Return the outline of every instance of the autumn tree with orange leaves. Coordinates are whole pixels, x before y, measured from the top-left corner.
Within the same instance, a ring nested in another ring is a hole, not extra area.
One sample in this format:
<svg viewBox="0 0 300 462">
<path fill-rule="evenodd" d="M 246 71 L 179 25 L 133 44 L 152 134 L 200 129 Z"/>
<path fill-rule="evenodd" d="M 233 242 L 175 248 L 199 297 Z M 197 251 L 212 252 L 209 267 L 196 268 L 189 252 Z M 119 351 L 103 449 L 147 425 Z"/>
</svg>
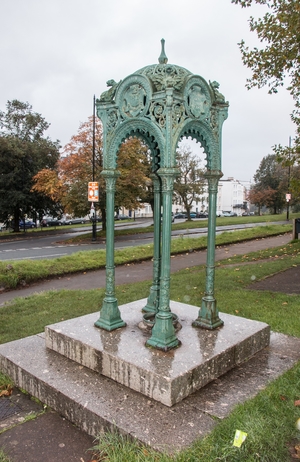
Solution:
<svg viewBox="0 0 300 462">
<path fill-rule="evenodd" d="M 89 213 L 90 205 L 87 199 L 88 182 L 92 181 L 93 165 L 93 115 L 87 121 L 80 124 L 78 132 L 63 149 L 62 154 L 56 169 L 40 171 L 35 177 L 35 190 L 40 192 L 60 202 L 65 212 L 74 216 L 84 216 Z M 129 138 L 121 144 L 117 158 L 117 168 L 120 174 L 116 184 L 115 206 L 117 211 L 122 207 L 129 209 L 136 209 L 145 198 L 149 199 L 149 189 L 150 160 L 148 147 L 137 138 Z M 96 205 L 102 217 L 103 230 L 105 228 L 105 209 L 106 205 L 105 182 L 101 175 L 103 159 L 102 144 L 102 123 L 96 118 L 95 123 L 95 179 L 99 184 L 99 201 Z"/>
<path fill-rule="evenodd" d="M 249 202 L 254 205 L 258 208 L 258 215 L 262 214 L 261 213 L 261 208 L 264 206 L 268 207 L 272 205 L 277 192 L 277 191 L 272 189 L 269 187 L 265 189 L 260 189 L 254 186 L 255 187 L 251 188 L 246 197 Z"/>
</svg>

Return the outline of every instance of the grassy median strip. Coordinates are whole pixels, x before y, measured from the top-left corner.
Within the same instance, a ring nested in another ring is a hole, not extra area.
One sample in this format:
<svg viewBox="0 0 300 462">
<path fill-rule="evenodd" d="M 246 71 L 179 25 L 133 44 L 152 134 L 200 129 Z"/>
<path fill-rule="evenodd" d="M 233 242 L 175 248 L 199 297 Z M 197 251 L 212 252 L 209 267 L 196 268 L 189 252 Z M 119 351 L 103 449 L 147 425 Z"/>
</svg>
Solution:
<svg viewBox="0 0 300 462">
<path fill-rule="evenodd" d="M 0 261 L 0 287 L 11 289 L 42 279 L 103 268 L 105 265 L 105 250 L 95 250 L 78 252 L 71 255 L 53 259 L 36 260 L 4 261 Z M 288 232 L 293 228 L 289 223 L 285 225 L 268 225 L 230 232 L 226 231 L 216 236 L 216 241 L 217 245 L 226 245 L 232 243 L 261 238 Z M 149 244 L 135 247 L 129 247 L 116 250 L 115 255 L 115 264 L 118 265 L 140 261 L 153 258 L 153 244 Z M 171 248 L 172 254 L 177 254 L 194 250 L 206 249 L 208 239 L 204 236 L 196 238 L 190 238 L 183 234 L 176 239 L 172 239 Z"/>
<path fill-rule="evenodd" d="M 277 462 L 290 460 L 288 450 L 289 442 L 300 439 L 300 435 L 295 426 L 300 410 L 294 406 L 294 401 L 300 398 L 300 363 L 292 369 L 270 384 L 254 398 L 236 407 L 228 417 L 219 421 L 210 435 L 197 441 L 187 449 L 173 456 L 153 451 L 115 434 L 102 435 L 97 446 L 100 460 L 113 461 L 133 461 L 180 462 L 193 461 L 213 462 L 217 461 L 232 462 L 249 462 L 253 461 Z M 300 337 L 300 320 L 299 313 L 300 295 L 289 295 L 255 290 L 255 281 L 300 263 L 299 243 L 293 243 L 284 247 L 241 256 L 233 265 L 232 259 L 224 260 L 216 270 L 216 296 L 220 311 L 235 315 L 263 321 L 269 323 L 273 331 Z M 52 291 L 33 295 L 24 299 L 18 298 L 0 308 L 0 343 L 6 342 L 43 331 L 45 325 L 100 310 L 104 292 L 103 288 L 98 290 Z M 187 268 L 171 275 L 171 299 L 200 306 L 204 291 L 205 277 L 204 266 Z M 117 286 L 117 297 L 120 305 L 148 295 L 151 281 Z M 241 448 L 233 447 L 233 440 L 236 428 L 245 431 L 248 435 Z M 255 262 L 247 265 L 241 260 Z M 261 253 L 264 260 L 258 259 Z"/>
</svg>

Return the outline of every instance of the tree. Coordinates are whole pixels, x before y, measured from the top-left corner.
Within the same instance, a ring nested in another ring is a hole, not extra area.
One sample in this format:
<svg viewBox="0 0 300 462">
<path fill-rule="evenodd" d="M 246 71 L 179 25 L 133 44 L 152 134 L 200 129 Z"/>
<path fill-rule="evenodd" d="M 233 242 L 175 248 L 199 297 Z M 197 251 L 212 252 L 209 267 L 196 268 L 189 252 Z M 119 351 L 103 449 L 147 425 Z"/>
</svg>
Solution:
<svg viewBox="0 0 300 462">
<path fill-rule="evenodd" d="M 276 160 L 276 154 L 264 156 L 254 176 L 255 185 L 252 189 L 252 199 L 249 201 L 257 205 L 259 199 L 260 206 L 264 205 L 267 207 L 272 208 L 274 214 L 278 213 L 285 203 L 285 196 L 286 188 L 285 184 L 287 173 Z"/>
<path fill-rule="evenodd" d="M 7 101 L 6 112 L 0 110 L 0 218 L 6 222 L 13 215 L 14 231 L 19 231 L 19 220 L 27 214 L 36 218 L 36 214 L 47 208 L 57 209 L 59 205 L 37 191 L 32 191 L 33 177 L 44 168 L 52 168 L 56 163 L 59 157 L 59 141 L 54 142 L 44 136 L 44 132 L 48 129 L 49 125 L 40 114 L 33 112 L 32 107 L 28 102 L 24 103 L 17 100 Z"/>
<path fill-rule="evenodd" d="M 263 189 L 259 189 L 259 187 L 253 185 L 247 195 L 247 199 L 250 203 L 255 205 L 258 209 L 258 213 L 260 216 L 261 212 L 261 208 L 264 206 L 268 207 L 273 201 L 276 194 L 276 191 L 270 188 Z"/>
<path fill-rule="evenodd" d="M 204 191 L 205 180 L 203 175 L 203 171 L 200 167 L 200 159 L 194 154 L 193 154 L 189 146 L 184 145 L 176 152 L 177 165 L 180 170 L 180 176 L 175 179 L 174 186 L 174 195 L 177 200 L 181 200 L 185 207 L 187 214 L 188 220 L 191 220 L 190 215 L 193 201 L 200 201 Z"/>
<path fill-rule="evenodd" d="M 93 161 L 94 163 L 94 181 L 99 182 L 99 198 L 98 207 L 102 212 L 102 216 L 105 212 L 105 184 L 104 180 L 100 175 L 102 168 L 102 124 L 98 118 L 95 119 L 95 156 L 93 159 L 93 116 L 90 116 L 86 122 L 80 124 L 77 134 L 73 135 L 69 143 L 67 143 L 63 149 L 61 159 L 59 163 L 59 176 L 62 182 L 65 186 L 65 193 L 62 201 L 66 213 L 77 216 L 83 216 L 89 213 L 91 203 L 88 202 L 88 182 L 93 181 Z"/>
<path fill-rule="evenodd" d="M 88 182 L 92 181 L 93 173 L 93 115 L 85 122 L 80 124 L 77 134 L 72 136 L 71 141 L 64 146 L 62 156 L 58 163 L 57 169 L 45 170 L 38 173 L 35 178 L 36 183 L 33 189 L 41 192 L 51 198 L 55 197 L 61 201 L 65 212 L 75 216 L 84 216 L 90 211 L 90 205 L 87 194 Z M 133 209 L 139 206 L 141 201 L 144 201 L 147 187 L 150 164 L 148 147 L 136 138 L 129 138 L 122 143 L 118 152 L 117 165 L 120 175 L 116 183 L 115 205 L 117 210 L 123 206 L 129 209 Z M 106 229 L 106 205 L 105 180 L 101 175 L 103 159 L 102 144 L 102 125 L 98 117 L 95 121 L 95 143 L 94 178 L 99 184 L 99 199 L 98 206 L 101 211 L 102 219 L 102 228 Z"/>
<path fill-rule="evenodd" d="M 151 164 L 149 150 L 148 146 L 143 143 L 139 138 L 129 138 L 121 145 L 118 154 L 117 168 L 120 173 L 120 176 L 117 181 L 116 186 L 115 204 L 117 209 L 118 209 L 122 206 L 128 209 L 135 209 L 140 206 L 141 203 L 148 202 L 153 205 L 154 196 L 151 186 L 150 174 Z"/>
<path fill-rule="evenodd" d="M 300 55 L 299 51 L 300 43 L 300 36 L 299 32 L 300 24 L 300 5 L 299 0 L 232 0 L 232 3 L 239 4 L 243 7 L 248 7 L 255 3 L 267 6 L 269 10 L 263 17 L 256 20 L 250 16 L 250 30 L 256 32 L 259 39 L 263 46 L 261 49 L 255 48 L 250 51 L 243 40 L 239 44 L 242 55 L 243 63 L 252 70 L 252 77 L 247 80 L 247 88 L 257 87 L 260 88 L 266 85 L 269 87 L 269 93 L 276 93 L 279 87 L 284 86 L 286 79 L 289 83 L 287 88 L 295 102 L 295 109 L 291 116 L 293 121 L 296 125 L 296 136 L 294 146 L 292 151 L 285 147 L 279 146 L 274 146 L 274 151 L 282 158 L 289 156 L 289 160 L 294 163 L 298 161 L 300 157 Z"/>
</svg>

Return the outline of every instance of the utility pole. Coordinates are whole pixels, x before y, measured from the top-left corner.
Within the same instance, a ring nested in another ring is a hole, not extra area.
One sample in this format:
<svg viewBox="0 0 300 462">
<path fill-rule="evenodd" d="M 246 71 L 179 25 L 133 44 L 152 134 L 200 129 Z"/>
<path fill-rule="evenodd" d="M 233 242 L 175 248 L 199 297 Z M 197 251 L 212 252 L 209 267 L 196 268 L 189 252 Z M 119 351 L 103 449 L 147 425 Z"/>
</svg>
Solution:
<svg viewBox="0 0 300 462">
<path fill-rule="evenodd" d="M 289 221 L 289 203 L 291 198 L 290 191 L 290 176 L 291 168 L 290 164 L 291 154 L 291 135 L 289 138 L 289 154 L 288 171 L 288 191 L 286 196 L 287 204 L 287 213 L 286 220 Z"/>
<path fill-rule="evenodd" d="M 94 94 L 93 101 L 93 126 L 92 155 L 92 181 L 95 182 L 95 96 Z M 95 208 L 92 202 L 91 214 L 92 224 L 92 241 L 96 241 L 96 219 Z"/>
</svg>

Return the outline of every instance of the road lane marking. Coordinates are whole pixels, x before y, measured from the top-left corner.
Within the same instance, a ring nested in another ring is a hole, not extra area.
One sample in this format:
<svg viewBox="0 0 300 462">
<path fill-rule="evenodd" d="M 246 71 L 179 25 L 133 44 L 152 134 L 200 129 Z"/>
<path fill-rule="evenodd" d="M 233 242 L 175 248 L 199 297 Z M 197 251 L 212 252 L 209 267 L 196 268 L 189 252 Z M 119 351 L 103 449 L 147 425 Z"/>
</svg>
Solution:
<svg viewBox="0 0 300 462">
<path fill-rule="evenodd" d="M 62 253 L 58 254 L 54 254 L 42 256 L 23 257 L 18 258 L 14 258 L 14 262 L 16 260 L 21 260 L 36 259 L 40 258 L 41 259 L 47 259 L 49 257 L 58 257 L 66 255 L 69 255 L 66 253 Z"/>
</svg>

